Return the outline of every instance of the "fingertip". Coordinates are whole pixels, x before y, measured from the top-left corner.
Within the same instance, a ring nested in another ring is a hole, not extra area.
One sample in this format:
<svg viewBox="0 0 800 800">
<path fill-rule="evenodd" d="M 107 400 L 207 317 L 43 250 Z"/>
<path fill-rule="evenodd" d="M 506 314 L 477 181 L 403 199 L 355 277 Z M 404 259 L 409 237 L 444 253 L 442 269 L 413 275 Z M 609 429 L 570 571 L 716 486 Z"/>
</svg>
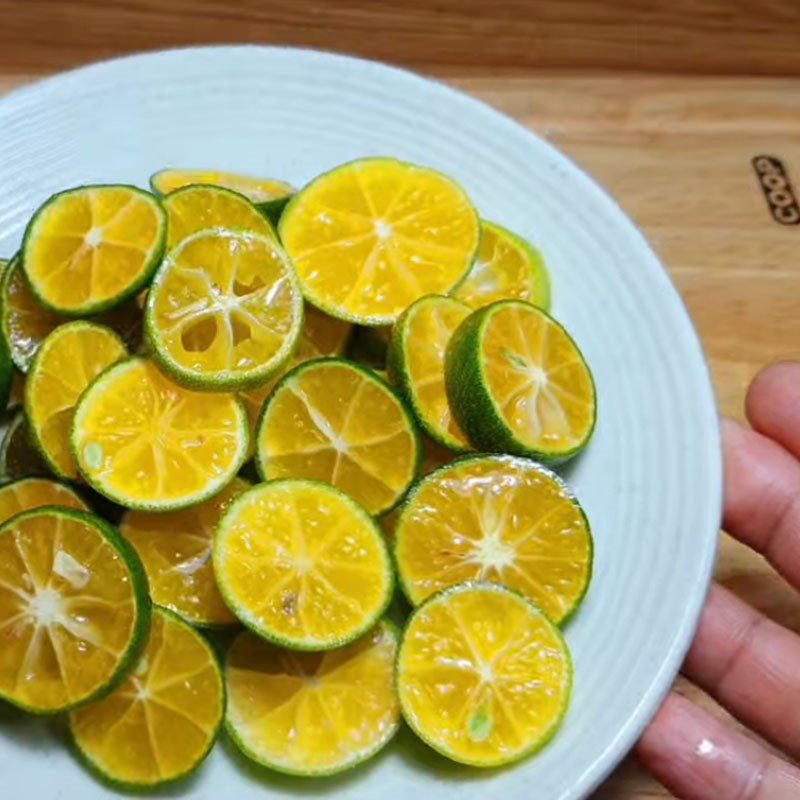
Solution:
<svg viewBox="0 0 800 800">
<path fill-rule="evenodd" d="M 753 380 L 747 392 L 745 403 L 745 409 L 748 420 L 754 429 L 780 443 L 796 456 L 800 458 L 800 363 L 791 361 L 773 363 L 761 370 Z"/>
</svg>

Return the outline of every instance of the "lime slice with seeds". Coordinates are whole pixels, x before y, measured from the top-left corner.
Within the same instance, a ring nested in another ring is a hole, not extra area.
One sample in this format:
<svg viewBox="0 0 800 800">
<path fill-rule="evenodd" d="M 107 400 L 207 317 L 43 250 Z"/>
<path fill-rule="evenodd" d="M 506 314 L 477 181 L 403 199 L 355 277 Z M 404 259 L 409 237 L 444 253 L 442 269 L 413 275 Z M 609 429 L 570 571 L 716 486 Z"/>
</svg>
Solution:
<svg viewBox="0 0 800 800">
<path fill-rule="evenodd" d="M 282 480 L 257 485 L 237 498 L 222 518 L 216 532 L 213 558 L 216 577 L 225 601 L 238 618 L 260 636 L 282 646 L 305 650 L 324 650 L 340 647 L 358 638 L 376 623 L 390 602 L 394 586 L 391 559 L 379 528 L 367 512 L 346 494 L 316 481 Z"/>
<path fill-rule="evenodd" d="M 430 746 L 453 761 L 480 767 L 495 767 L 516 761 L 540 749 L 553 737 L 567 712 L 572 682 L 572 666 L 569 651 L 560 631 L 529 601 L 499 585 L 466 583 L 435 595 L 412 614 L 403 635 L 398 658 L 398 693 L 403 714 L 410 727 Z"/>
</svg>

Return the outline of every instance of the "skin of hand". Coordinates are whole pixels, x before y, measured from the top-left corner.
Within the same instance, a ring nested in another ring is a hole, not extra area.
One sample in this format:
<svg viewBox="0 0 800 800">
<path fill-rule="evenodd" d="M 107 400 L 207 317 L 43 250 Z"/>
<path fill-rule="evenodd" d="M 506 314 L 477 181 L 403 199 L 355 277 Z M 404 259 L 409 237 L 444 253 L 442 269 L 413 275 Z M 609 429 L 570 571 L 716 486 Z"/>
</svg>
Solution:
<svg viewBox="0 0 800 800">
<path fill-rule="evenodd" d="M 683 670 L 685 676 L 711 695 L 743 723 L 786 756 L 781 756 L 729 727 L 676 693 L 671 693 L 636 747 L 639 758 L 668 789 L 683 800 L 800 800 L 800 771 L 792 762 L 800 759 L 800 636 L 778 625 L 716 583 L 711 589 Z M 746 397 L 746 413 L 750 428 L 728 421 L 723 422 L 725 480 L 723 529 L 762 555 L 793 588 L 800 590 L 800 363 L 776 363 L 763 370 L 752 383 Z"/>
</svg>

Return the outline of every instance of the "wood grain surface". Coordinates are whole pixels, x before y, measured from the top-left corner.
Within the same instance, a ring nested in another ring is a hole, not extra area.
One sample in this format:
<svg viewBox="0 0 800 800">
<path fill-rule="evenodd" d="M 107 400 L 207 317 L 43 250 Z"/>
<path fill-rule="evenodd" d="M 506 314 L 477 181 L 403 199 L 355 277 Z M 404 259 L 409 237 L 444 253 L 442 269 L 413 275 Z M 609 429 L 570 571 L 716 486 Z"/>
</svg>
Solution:
<svg viewBox="0 0 800 800">
<path fill-rule="evenodd" d="M 439 76 L 496 106 L 550 141 L 596 177 L 644 230 L 680 291 L 697 326 L 708 355 L 722 413 L 741 419 L 743 395 L 748 382 L 763 364 L 775 359 L 800 358 L 800 314 L 796 313 L 800 289 L 800 226 L 781 226 L 772 219 L 750 163 L 753 156 L 767 154 L 779 157 L 800 182 L 800 80 L 617 75 L 541 74 L 493 76 L 474 71 L 443 70 Z M 800 604 L 795 594 L 756 556 L 723 535 L 717 569 L 718 580 L 780 622 L 800 631 Z M 595 800 L 650 800 L 671 797 L 630 758 L 597 793 Z M 700 691 L 681 680 L 678 689 L 722 714 Z M 0 74 L 0 93 L 24 82 L 28 76 Z M 28 65 L 47 69 L 56 62 L 48 62 Z"/>
<path fill-rule="evenodd" d="M 222 42 L 278 43 L 327 48 L 416 67 L 521 70 L 533 68 L 599 69 L 739 74 L 800 75 L 800 3 L 793 0 L 481 0 L 0 0 L 0 51 L 5 68 L 19 72 L 57 69 L 126 52 L 194 44 Z"/>
</svg>

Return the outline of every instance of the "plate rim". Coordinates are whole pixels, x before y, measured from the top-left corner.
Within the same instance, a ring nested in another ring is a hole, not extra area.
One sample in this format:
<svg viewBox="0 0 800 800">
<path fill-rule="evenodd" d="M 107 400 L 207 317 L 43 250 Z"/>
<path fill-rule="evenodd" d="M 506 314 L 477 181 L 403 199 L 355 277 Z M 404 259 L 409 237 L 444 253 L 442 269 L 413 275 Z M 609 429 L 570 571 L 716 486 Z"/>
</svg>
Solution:
<svg viewBox="0 0 800 800">
<path fill-rule="evenodd" d="M 632 749 L 669 694 L 693 639 L 712 582 L 718 551 L 723 502 L 723 460 L 720 416 L 717 409 L 716 393 L 706 352 L 694 323 L 670 275 L 633 218 L 625 211 L 616 198 L 582 167 L 526 125 L 487 102 L 447 83 L 445 79 L 387 63 L 326 49 L 283 45 L 239 44 L 192 45 L 139 51 L 85 64 L 35 79 L 0 96 L 0 120 L 28 101 L 47 102 L 47 97 L 37 97 L 71 82 L 146 60 L 175 57 L 245 57 L 249 54 L 260 53 L 281 57 L 348 63 L 359 69 L 390 73 L 394 79 L 406 81 L 409 86 L 430 87 L 490 117 L 509 134 L 524 137 L 577 180 L 582 191 L 591 193 L 598 202 L 611 208 L 620 221 L 624 220 L 631 241 L 646 262 L 671 316 L 679 324 L 682 343 L 692 357 L 691 371 L 697 384 L 692 400 L 703 409 L 704 418 L 701 422 L 709 437 L 704 455 L 710 493 L 705 508 L 705 530 L 698 531 L 697 539 L 702 545 L 692 595 L 684 605 L 682 615 L 671 636 L 668 651 L 645 691 L 615 736 L 599 749 L 592 765 L 571 786 L 569 796 L 574 800 L 585 798 L 601 785 Z"/>
</svg>

